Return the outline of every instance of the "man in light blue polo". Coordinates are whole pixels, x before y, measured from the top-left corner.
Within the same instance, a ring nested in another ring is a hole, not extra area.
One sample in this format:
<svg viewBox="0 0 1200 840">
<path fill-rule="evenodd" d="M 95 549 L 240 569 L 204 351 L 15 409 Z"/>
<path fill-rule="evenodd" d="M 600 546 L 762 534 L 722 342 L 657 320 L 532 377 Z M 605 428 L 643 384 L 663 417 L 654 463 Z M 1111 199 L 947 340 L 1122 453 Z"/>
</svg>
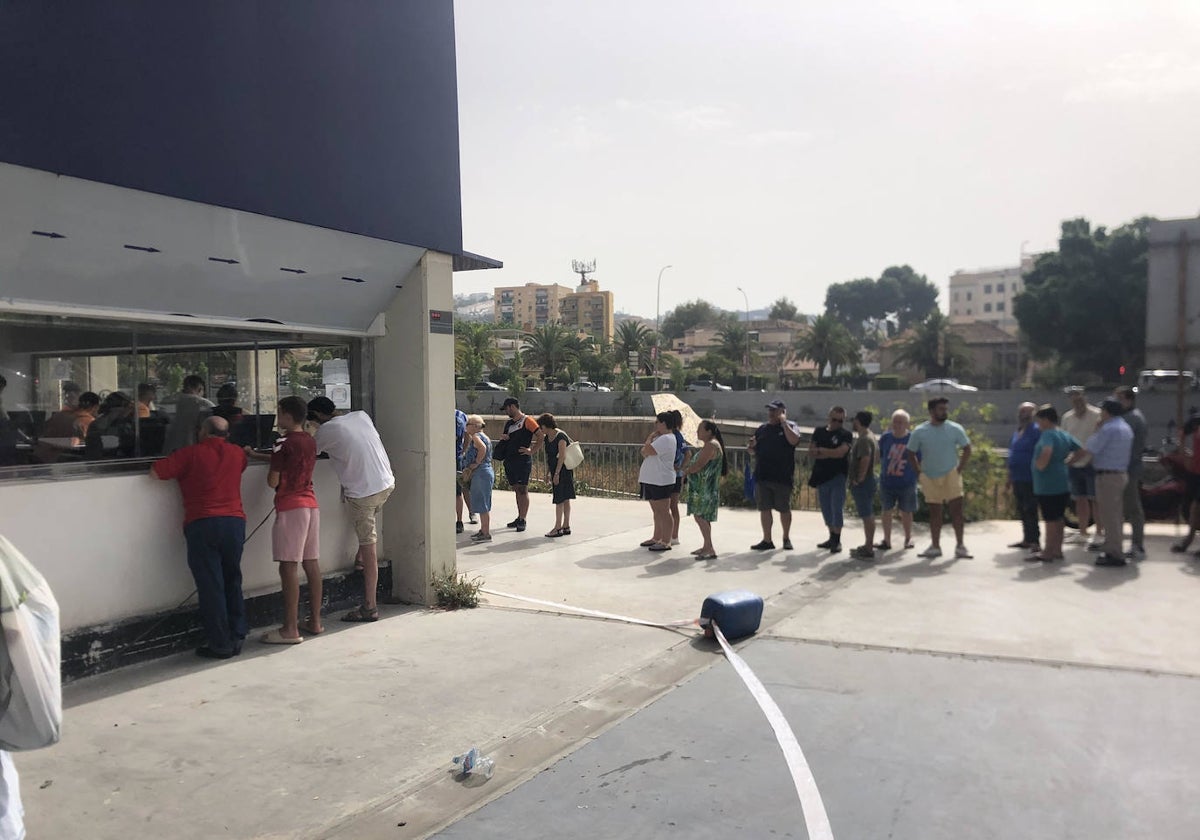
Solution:
<svg viewBox="0 0 1200 840">
<path fill-rule="evenodd" d="M 940 536 L 943 518 L 943 506 L 948 506 L 956 539 L 955 557 L 960 558 L 972 557 L 964 543 L 964 524 L 962 471 L 970 457 L 971 449 L 969 438 L 961 425 L 948 419 L 948 398 L 935 396 L 927 403 L 931 419 L 917 427 L 911 434 L 906 454 L 911 468 L 918 478 L 918 484 L 930 510 L 931 546 L 919 555 L 925 558 L 941 557 Z"/>
<path fill-rule="evenodd" d="M 1123 550 L 1123 497 L 1133 445 L 1133 430 L 1121 417 L 1123 410 L 1119 400 L 1109 397 L 1100 404 L 1101 421 L 1098 429 L 1087 439 L 1083 449 L 1071 453 L 1067 460 L 1068 464 L 1090 455 L 1095 472 L 1097 506 L 1105 536 L 1102 556 L 1096 562 L 1096 566 L 1126 566 Z"/>
</svg>

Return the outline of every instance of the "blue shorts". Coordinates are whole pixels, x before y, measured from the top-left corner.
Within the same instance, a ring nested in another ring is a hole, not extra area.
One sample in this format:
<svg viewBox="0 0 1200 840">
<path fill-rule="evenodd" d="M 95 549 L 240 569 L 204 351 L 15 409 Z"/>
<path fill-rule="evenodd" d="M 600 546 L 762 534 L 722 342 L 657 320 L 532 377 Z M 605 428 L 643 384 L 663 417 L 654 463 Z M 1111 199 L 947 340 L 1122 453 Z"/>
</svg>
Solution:
<svg viewBox="0 0 1200 840">
<path fill-rule="evenodd" d="M 1095 471 L 1092 465 L 1082 467 L 1068 467 L 1068 479 L 1070 496 L 1074 499 L 1085 498 L 1092 499 L 1096 497 L 1095 484 Z"/>
<path fill-rule="evenodd" d="M 917 508 L 917 493 L 915 485 L 894 488 L 884 484 L 880 488 L 881 510 L 888 511 L 898 506 L 900 512 L 913 513 Z"/>
<path fill-rule="evenodd" d="M 849 488 L 859 517 L 863 519 L 868 519 L 874 516 L 874 499 L 877 486 L 877 481 L 874 475 L 869 475 L 865 481 L 858 485 L 854 485 Z"/>
</svg>

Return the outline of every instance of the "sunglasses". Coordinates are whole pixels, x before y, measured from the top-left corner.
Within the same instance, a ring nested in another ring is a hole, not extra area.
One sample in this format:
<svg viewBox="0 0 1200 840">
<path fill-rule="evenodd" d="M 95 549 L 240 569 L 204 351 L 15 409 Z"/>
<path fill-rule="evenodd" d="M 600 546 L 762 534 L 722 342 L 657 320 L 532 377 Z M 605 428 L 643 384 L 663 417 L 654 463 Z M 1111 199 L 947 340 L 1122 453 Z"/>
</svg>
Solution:
<svg viewBox="0 0 1200 840">
<path fill-rule="evenodd" d="M 834 423 L 844 423 L 844 418 L 837 418 L 831 417 L 830 419 L 829 417 L 829 422 Z"/>
</svg>

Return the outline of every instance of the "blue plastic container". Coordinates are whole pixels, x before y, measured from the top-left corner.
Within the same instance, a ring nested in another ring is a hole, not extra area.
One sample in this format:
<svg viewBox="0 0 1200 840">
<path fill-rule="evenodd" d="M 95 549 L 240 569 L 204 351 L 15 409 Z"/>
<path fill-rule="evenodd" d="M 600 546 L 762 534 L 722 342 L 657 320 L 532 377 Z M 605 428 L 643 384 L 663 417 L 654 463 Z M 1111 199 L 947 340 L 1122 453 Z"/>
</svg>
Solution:
<svg viewBox="0 0 1200 840">
<path fill-rule="evenodd" d="M 701 624 L 705 627 L 705 636 L 714 636 L 709 622 L 715 622 L 727 639 L 741 638 L 755 633 L 760 626 L 764 603 L 762 598 L 756 594 L 743 590 L 736 590 L 713 594 L 707 597 L 703 603 L 701 613 Z"/>
</svg>

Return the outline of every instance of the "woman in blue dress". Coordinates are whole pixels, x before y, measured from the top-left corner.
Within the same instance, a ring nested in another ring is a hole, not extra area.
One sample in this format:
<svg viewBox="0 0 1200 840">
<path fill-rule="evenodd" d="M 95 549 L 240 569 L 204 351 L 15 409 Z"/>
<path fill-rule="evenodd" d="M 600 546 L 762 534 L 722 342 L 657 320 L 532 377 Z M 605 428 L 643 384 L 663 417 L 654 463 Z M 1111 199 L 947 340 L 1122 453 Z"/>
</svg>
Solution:
<svg viewBox="0 0 1200 840">
<path fill-rule="evenodd" d="M 464 459 L 466 465 L 463 472 L 463 478 L 469 482 L 470 511 L 479 517 L 480 529 L 469 538 L 474 542 L 485 542 L 493 540 L 490 531 L 490 512 L 492 504 L 492 491 L 494 484 L 494 472 L 492 462 L 493 443 L 483 431 L 484 421 L 480 415 L 472 414 L 467 417 L 466 433 L 468 437 Z"/>
</svg>

